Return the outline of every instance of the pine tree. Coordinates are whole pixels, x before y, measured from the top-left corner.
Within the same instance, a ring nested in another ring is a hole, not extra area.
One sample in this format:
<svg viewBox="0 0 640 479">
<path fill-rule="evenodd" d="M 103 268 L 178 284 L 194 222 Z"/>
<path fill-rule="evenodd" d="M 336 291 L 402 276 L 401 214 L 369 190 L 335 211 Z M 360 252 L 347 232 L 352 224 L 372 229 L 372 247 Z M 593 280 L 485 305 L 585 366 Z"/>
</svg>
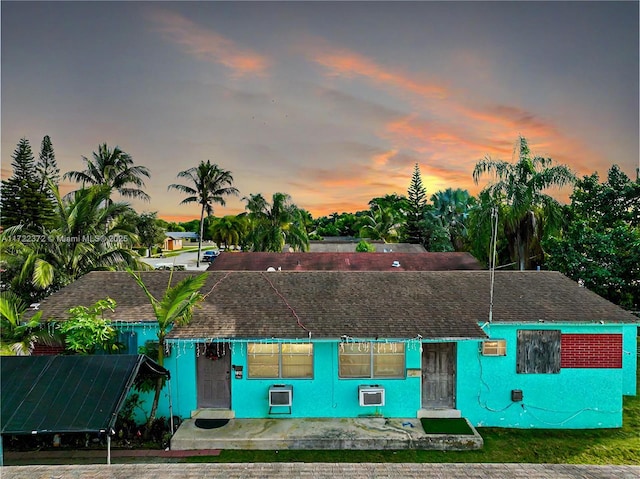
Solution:
<svg viewBox="0 0 640 479">
<path fill-rule="evenodd" d="M 406 241 L 410 243 L 422 243 L 423 237 L 421 224 L 423 220 L 426 209 L 426 190 L 422 182 L 419 166 L 416 162 L 408 191 L 408 209 L 405 230 Z"/>
<path fill-rule="evenodd" d="M 13 175 L 7 180 L 2 182 L 2 194 L 1 203 L 2 227 L 5 228 L 21 224 L 29 228 L 36 228 L 47 222 L 47 215 L 45 209 L 48 202 L 47 195 L 40 192 L 40 182 L 34 158 L 29 142 L 26 138 L 21 138 L 12 157 Z"/>
<path fill-rule="evenodd" d="M 47 185 L 47 178 L 55 185 L 58 185 L 60 177 L 60 172 L 56 160 L 50 137 L 47 135 L 43 137 L 39 159 L 36 168 L 41 180 L 40 185 L 41 191 L 48 194 L 52 192 Z"/>
<path fill-rule="evenodd" d="M 60 171 L 57 165 L 53 148 L 50 137 L 47 135 L 43 137 L 39 159 L 36 165 L 36 171 L 38 172 L 40 184 L 40 192 L 46 195 L 48 199 L 47 204 L 43 205 L 44 213 L 47 219 L 53 220 L 55 208 L 55 196 L 50 185 L 58 186 L 60 177 Z"/>
</svg>

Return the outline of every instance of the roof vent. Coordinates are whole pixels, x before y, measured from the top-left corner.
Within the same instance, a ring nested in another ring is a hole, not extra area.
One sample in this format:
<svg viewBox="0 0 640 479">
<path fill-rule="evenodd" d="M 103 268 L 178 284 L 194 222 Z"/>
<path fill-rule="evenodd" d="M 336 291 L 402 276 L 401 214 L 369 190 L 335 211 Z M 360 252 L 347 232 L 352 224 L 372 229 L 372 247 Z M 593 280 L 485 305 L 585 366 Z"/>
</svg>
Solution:
<svg viewBox="0 0 640 479">
<path fill-rule="evenodd" d="M 266 271 L 269 272 L 274 272 L 277 270 L 273 267 L 271 266 L 269 267 L 268 267 Z"/>
<path fill-rule="evenodd" d="M 397 261 L 393 261 L 392 266 L 393 267 L 400 267 L 400 262 L 396 260 Z"/>
</svg>

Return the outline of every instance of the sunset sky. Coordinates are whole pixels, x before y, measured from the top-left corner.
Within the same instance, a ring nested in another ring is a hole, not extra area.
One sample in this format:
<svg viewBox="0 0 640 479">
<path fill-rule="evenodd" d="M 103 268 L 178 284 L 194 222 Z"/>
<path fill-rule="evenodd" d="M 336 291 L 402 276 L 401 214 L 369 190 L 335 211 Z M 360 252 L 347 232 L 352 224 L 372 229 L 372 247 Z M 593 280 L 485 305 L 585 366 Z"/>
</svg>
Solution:
<svg viewBox="0 0 640 479">
<path fill-rule="evenodd" d="M 182 221 L 198 217 L 199 207 L 178 205 L 184 196 L 166 186 L 178 182 L 177 173 L 207 159 L 232 172 L 241 196 L 213 209 L 217 217 L 244 211 L 243 195 L 285 192 L 315 216 L 366 209 L 369 199 L 391 193 L 406 194 L 414 164 L 419 163 L 428 195 L 446 187 L 465 188 L 475 195 L 487 182 L 474 185 L 471 173 L 476 162 L 483 157 L 510 160 L 519 133 L 528 139 L 534 153 L 568 165 L 580 176 L 597 171 L 602 178 L 614 162 L 634 179 L 639 162 L 639 2 L 28 2 L 1 1 L 2 178 L 11 176 L 11 156 L 21 136 L 28 138 L 37 157 L 43 135 L 50 135 L 61 172 L 84 169 L 81 156 L 90 157 L 100 142 L 118 146 L 152 171 L 146 187 L 151 203 L 132 203 L 138 211 L 157 211 L 162 218 Z"/>
</svg>

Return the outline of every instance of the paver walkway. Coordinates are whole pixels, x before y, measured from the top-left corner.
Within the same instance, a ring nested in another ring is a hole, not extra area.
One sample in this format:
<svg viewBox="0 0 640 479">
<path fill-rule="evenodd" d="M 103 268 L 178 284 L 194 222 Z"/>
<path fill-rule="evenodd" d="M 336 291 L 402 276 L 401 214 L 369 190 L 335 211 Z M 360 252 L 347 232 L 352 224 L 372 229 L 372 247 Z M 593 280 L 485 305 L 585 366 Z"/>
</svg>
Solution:
<svg viewBox="0 0 640 479">
<path fill-rule="evenodd" d="M 220 464 L 216 463 L 200 464 L 148 464 L 137 464 L 50 466 L 5 466 L 0 471 L 1 479 L 122 479 L 126 478 L 147 479 L 194 479 L 213 478 L 236 479 L 269 478 L 298 479 L 334 479 L 338 477 L 361 479 L 367 478 L 384 479 L 453 479 L 457 478 L 492 479 L 638 479 L 640 475 L 640 466 L 607 466 L 528 464 L 406 464 L 378 463 L 374 464 L 314 463 L 282 463 Z"/>
</svg>

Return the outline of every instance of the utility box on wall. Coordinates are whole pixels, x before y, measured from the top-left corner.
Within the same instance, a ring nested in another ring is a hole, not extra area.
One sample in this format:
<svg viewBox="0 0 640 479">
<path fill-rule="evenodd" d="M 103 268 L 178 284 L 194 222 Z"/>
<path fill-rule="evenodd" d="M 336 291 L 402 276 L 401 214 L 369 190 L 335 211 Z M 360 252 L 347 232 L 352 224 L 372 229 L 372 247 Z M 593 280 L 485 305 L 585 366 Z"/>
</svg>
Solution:
<svg viewBox="0 0 640 479">
<path fill-rule="evenodd" d="M 512 390 L 511 393 L 511 400 L 514 402 L 519 402 L 523 400 L 523 391 L 521 390 Z"/>
</svg>

